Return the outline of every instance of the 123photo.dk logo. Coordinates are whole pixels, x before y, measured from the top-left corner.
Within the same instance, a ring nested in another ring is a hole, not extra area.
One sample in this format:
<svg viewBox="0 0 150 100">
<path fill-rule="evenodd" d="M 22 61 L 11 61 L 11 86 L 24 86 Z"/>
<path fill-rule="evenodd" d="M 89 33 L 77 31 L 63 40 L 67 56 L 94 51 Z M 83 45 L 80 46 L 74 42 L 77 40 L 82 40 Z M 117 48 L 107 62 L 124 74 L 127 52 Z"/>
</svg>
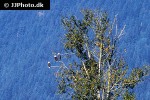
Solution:
<svg viewBox="0 0 150 100">
<path fill-rule="evenodd" d="M 22 3 L 11 3 L 11 7 L 44 7 L 44 4 L 41 2 L 36 3 L 38 4 L 33 4 L 29 3 L 25 4 L 21 2 Z"/>
<path fill-rule="evenodd" d="M 10 0 L 2 0 L 4 1 L 0 1 L 0 10 L 50 10 L 50 0 L 42 0 L 44 1 L 40 0 L 33 0 L 35 1 L 27 0 L 23 0 L 25 1 L 21 0 L 23 1 L 19 0 L 12 0 L 14 1 Z"/>
</svg>

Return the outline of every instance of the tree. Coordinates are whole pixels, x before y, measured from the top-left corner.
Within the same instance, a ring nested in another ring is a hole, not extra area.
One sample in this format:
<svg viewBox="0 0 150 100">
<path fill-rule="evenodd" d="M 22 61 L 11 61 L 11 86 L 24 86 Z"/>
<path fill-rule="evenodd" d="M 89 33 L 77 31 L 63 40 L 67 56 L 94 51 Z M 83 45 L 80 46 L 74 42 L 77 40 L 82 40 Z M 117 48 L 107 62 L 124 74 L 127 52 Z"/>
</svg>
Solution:
<svg viewBox="0 0 150 100">
<path fill-rule="evenodd" d="M 150 72 L 146 72 L 143 68 L 137 68 L 133 69 L 131 73 L 128 73 L 128 66 L 122 56 L 118 51 L 118 41 L 123 34 L 123 32 L 125 28 L 125 25 L 123 28 L 119 33 L 118 31 L 116 21 L 116 17 L 115 17 L 113 22 L 109 22 L 108 14 L 105 12 L 101 12 L 89 10 L 82 10 L 83 18 L 79 20 L 74 16 L 69 17 L 71 18 L 63 18 L 62 21 L 64 27 L 67 33 L 65 35 L 64 45 L 66 52 L 70 52 L 75 53 L 75 54 L 78 59 L 78 61 L 73 61 L 72 63 L 68 64 L 68 68 L 62 66 L 60 71 L 59 71 L 57 80 L 59 85 L 58 84 L 59 93 L 66 93 L 71 96 L 71 98 L 77 100 L 75 99 L 92 100 L 96 99 L 99 100 L 112 100 L 116 99 L 120 97 L 125 100 L 134 100 L 135 98 L 134 94 L 132 90 L 143 77 L 143 76 L 148 75 L 146 74 Z"/>
</svg>

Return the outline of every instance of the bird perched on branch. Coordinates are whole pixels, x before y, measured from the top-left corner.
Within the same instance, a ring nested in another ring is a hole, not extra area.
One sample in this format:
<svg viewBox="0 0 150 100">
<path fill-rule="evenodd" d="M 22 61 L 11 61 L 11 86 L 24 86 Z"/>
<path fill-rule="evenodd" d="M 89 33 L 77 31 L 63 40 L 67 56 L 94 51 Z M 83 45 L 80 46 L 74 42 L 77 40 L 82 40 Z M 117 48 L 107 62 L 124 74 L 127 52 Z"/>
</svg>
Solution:
<svg viewBox="0 0 150 100">
<path fill-rule="evenodd" d="M 57 55 L 58 61 L 62 60 L 61 59 L 61 54 L 59 52 Z"/>
<path fill-rule="evenodd" d="M 49 61 L 48 63 L 48 67 L 50 68 L 51 67 L 51 63 Z"/>
<path fill-rule="evenodd" d="M 59 53 L 56 55 L 55 53 L 54 57 L 55 61 L 60 61 L 61 59 L 61 54 Z"/>
</svg>

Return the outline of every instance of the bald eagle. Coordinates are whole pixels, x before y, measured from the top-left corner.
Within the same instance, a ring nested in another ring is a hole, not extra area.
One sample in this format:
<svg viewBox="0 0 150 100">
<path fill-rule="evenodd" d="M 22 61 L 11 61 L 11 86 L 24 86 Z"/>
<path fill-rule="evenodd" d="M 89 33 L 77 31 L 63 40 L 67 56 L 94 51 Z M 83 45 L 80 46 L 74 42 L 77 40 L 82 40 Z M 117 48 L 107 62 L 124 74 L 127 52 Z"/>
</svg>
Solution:
<svg viewBox="0 0 150 100">
<path fill-rule="evenodd" d="M 50 68 L 51 67 L 51 63 L 49 61 L 48 63 L 48 67 Z"/>
<path fill-rule="evenodd" d="M 54 57 L 55 61 L 60 61 L 61 59 L 61 54 L 59 53 L 56 55 L 55 53 Z"/>
<path fill-rule="evenodd" d="M 62 60 L 61 59 L 61 54 L 59 52 L 57 55 L 58 61 Z"/>
<path fill-rule="evenodd" d="M 56 61 L 58 61 L 57 55 L 54 55 L 55 62 Z"/>
</svg>

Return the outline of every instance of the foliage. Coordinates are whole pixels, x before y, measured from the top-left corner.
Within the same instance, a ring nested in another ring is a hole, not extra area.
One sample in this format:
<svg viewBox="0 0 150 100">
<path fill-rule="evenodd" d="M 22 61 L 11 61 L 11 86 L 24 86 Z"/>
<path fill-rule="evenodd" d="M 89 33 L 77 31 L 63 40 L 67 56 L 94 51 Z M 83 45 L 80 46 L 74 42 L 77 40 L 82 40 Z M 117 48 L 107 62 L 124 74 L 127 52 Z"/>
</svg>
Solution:
<svg viewBox="0 0 150 100">
<path fill-rule="evenodd" d="M 123 97 L 124 100 L 135 100 L 135 96 L 134 93 L 132 93 L 127 90 L 124 94 Z"/>
<path fill-rule="evenodd" d="M 58 85 L 59 93 L 67 93 L 74 99 L 92 100 L 96 99 L 101 100 L 113 100 L 119 98 L 117 97 L 121 97 L 125 100 L 133 100 L 135 99 L 134 94 L 129 92 L 129 90 L 133 89 L 137 84 L 137 83 L 141 81 L 142 77 L 146 75 L 146 74 L 142 68 L 137 68 L 133 69 L 131 73 L 128 73 L 128 66 L 121 55 L 117 50 L 118 45 L 118 41 L 123 34 L 123 33 L 125 26 L 123 28 L 119 33 L 117 28 L 116 21 L 116 17 L 115 17 L 113 22 L 109 22 L 108 14 L 105 12 L 101 12 L 89 10 L 82 10 L 83 18 L 83 19 L 79 20 L 74 16 L 69 17 L 71 18 L 64 18 L 63 17 L 62 22 L 66 31 L 64 46 L 67 51 L 70 51 L 74 53 L 78 58 L 79 62 L 75 62 L 75 61 L 68 65 L 68 68 L 64 68 L 62 67 L 60 73 L 59 71 L 58 79 L 59 87 Z"/>
</svg>

